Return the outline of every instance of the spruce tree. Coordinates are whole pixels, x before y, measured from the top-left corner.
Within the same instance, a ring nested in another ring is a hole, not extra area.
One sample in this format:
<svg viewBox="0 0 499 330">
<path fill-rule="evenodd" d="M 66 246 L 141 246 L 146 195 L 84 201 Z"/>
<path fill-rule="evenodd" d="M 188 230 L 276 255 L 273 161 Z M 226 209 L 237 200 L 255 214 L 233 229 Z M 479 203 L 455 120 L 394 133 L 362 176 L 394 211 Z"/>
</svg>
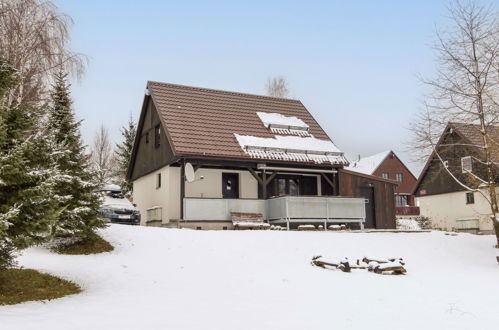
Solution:
<svg viewBox="0 0 499 330">
<path fill-rule="evenodd" d="M 121 131 L 122 137 L 122 142 L 116 145 L 115 154 L 117 166 L 117 171 L 116 175 L 119 179 L 121 188 L 127 191 L 132 191 L 132 183 L 127 181 L 126 176 L 131 157 L 133 147 L 136 135 L 137 126 L 131 115 L 127 125 L 122 127 Z"/>
<path fill-rule="evenodd" d="M 56 195 L 56 187 L 66 180 L 66 175 L 58 168 L 56 159 L 65 155 L 65 151 L 61 149 L 52 134 L 45 134 L 35 129 L 33 114 L 40 111 L 24 105 L 5 101 L 16 79 L 16 71 L 0 58 L 0 124 L 2 132 L 0 136 L 0 269 L 14 265 L 15 249 L 20 249 L 44 242 L 51 238 L 55 230 L 62 208 L 60 204 L 61 196 Z"/>
<path fill-rule="evenodd" d="M 56 236 L 69 236 L 79 238 L 88 238 L 95 229 L 105 227 L 106 222 L 96 214 L 101 204 L 100 197 L 95 194 L 96 187 L 92 182 L 93 174 L 89 168 L 88 157 L 85 153 L 85 147 L 82 142 L 80 132 L 80 126 L 81 122 L 76 120 L 72 107 L 72 102 L 70 97 L 69 86 L 67 82 L 67 73 L 59 72 L 55 77 L 55 82 L 51 96 L 52 105 L 49 111 L 48 124 L 55 137 L 56 142 L 65 150 L 64 156 L 57 159 L 58 167 L 66 173 L 66 182 L 57 187 L 58 194 L 65 197 L 62 201 L 63 210 L 56 232 Z"/>
</svg>

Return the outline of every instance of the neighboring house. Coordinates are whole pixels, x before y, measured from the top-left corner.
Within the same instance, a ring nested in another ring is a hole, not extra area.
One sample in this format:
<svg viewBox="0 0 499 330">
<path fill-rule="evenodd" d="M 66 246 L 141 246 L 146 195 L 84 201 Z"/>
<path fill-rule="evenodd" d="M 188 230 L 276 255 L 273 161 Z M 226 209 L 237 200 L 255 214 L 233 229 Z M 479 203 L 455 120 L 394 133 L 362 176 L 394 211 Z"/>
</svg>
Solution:
<svg viewBox="0 0 499 330">
<path fill-rule="evenodd" d="M 422 215 L 427 216 L 431 219 L 433 227 L 448 230 L 489 233 L 493 233 L 493 225 L 489 218 L 491 213 L 489 204 L 483 195 L 488 196 L 488 192 L 484 188 L 476 192 L 471 192 L 467 190 L 452 178 L 449 172 L 465 184 L 474 187 L 480 187 L 477 178 L 485 178 L 485 166 L 479 161 L 483 158 L 483 150 L 479 147 L 483 144 L 478 125 L 455 123 L 449 123 L 441 136 L 435 149 L 442 159 L 441 161 L 434 152 L 429 158 L 414 189 L 414 193 L 419 204 Z M 499 163 L 499 148 L 496 143 L 492 143 L 493 147 L 492 152 L 494 162 Z M 494 141 L 499 141 L 499 128 L 491 128 L 490 133 Z"/>
<path fill-rule="evenodd" d="M 344 156 L 300 101 L 155 82 L 148 82 L 138 126 L 138 130 L 128 172 L 128 179 L 133 182 L 133 199 L 141 213 L 142 224 L 201 229 L 233 229 L 234 215 L 255 219 L 262 218 L 267 222 L 293 228 L 300 224 L 326 225 L 349 222 L 353 228 L 359 225 L 359 219 L 364 219 L 366 228 L 395 228 L 394 202 L 392 197 L 396 185 L 393 181 L 341 169 L 348 163 Z"/>
<path fill-rule="evenodd" d="M 396 154 L 393 151 L 389 150 L 367 157 L 361 158 L 356 161 L 351 163 L 348 169 L 357 172 L 376 176 L 397 181 L 398 185 L 395 191 L 395 198 L 396 214 L 399 216 L 410 216 L 419 215 L 419 208 L 415 204 L 413 192 L 417 179 Z"/>
</svg>

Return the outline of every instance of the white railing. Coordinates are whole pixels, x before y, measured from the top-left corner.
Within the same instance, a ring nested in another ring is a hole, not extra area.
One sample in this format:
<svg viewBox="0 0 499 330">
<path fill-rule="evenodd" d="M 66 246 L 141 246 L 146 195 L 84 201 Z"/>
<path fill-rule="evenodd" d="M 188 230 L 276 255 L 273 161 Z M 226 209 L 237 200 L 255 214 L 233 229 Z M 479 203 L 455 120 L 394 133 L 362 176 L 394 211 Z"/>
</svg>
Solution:
<svg viewBox="0 0 499 330">
<path fill-rule="evenodd" d="M 230 212 L 253 213 L 261 213 L 265 219 L 266 213 L 266 201 L 257 199 L 228 199 L 206 198 L 184 198 L 183 208 L 184 206 L 184 220 L 231 220 Z"/>
<path fill-rule="evenodd" d="M 301 220 L 308 222 L 313 221 L 329 223 L 356 222 L 360 223 L 362 227 L 366 217 L 365 199 L 361 198 L 328 197 L 314 196 L 284 196 L 267 200 L 253 199 L 228 199 L 206 198 L 184 198 L 184 220 L 231 220 L 230 212 L 255 213 L 261 213 L 266 220 L 271 221 L 299 222 Z"/>
<path fill-rule="evenodd" d="M 366 200 L 362 198 L 322 197 L 318 197 L 312 196 L 308 197 L 292 196 L 286 196 L 270 199 L 267 202 L 268 222 L 285 222 L 288 228 L 290 227 L 290 222 L 318 222 L 323 223 L 325 228 L 331 223 L 358 223 L 363 230 L 366 214 L 366 207 L 365 209 Z"/>
</svg>

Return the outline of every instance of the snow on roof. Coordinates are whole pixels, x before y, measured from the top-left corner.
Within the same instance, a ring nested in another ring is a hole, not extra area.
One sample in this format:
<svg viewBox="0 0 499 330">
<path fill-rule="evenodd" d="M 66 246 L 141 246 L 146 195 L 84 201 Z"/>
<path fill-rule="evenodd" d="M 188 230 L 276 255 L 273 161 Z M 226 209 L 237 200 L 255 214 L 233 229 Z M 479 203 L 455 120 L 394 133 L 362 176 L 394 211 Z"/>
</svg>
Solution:
<svg viewBox="0 0 499 330">
<path fill-rule="evenodd" d="M 333 164 L 346 164 L 347 161 L 342 152 L 329 140 L 324 140 L 318 139 L 312 136 L 305 137 L 293 136 L 283 136 L 277 135 L 273 138 L 267 138 L 234 134 L 239 144 L 245 153 L 254 158 L 266 158 L 282 160 L 312 161 L 316 163 L 320 163 L 329 162 Z"/>
<path fill-rule="evenodd" d="M 275 113 L 257 112 L 258 116 L 266 128 L 270 128 L 273 133 L 284 134 L 296 135 L 303 136 L 310 136 L 309 130 L 309 126 L 302 120 L 294 116 L 285 116 L 279 113 Z"/>
<path fill-rule="evenodd" d="M 285 116 L 281 114 L 277 113 L 256 112 L 257 114 L 265 126 L 268 127 L 273 124 L 285 126 L 291 126 L 305 128 L 309 127 L 304 121 L 294 116 Z"/>
<path fill-rule="evenodd" d="M 351 163 L 346 169 L 357 172 L 365 174 L 371 175 L 381 163 L 389 154 L 392 150 L 387 150 L 368 157 L 365 157 Z"/>
</svg>

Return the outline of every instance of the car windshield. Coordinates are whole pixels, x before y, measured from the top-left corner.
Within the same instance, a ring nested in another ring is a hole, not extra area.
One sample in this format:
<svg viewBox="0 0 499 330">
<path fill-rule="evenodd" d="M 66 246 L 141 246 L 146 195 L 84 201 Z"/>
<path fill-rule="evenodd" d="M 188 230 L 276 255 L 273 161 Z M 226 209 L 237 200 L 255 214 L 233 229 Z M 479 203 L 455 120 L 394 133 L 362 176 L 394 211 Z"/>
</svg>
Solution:
<svg viewBox="0 0 499 330">
<path fill-rule="evenodd" d="M 103 191 L 103 194 L 106 196 L 117 199 L 124 199 L 125 197 L 122 191 Z"/>
</svg>

